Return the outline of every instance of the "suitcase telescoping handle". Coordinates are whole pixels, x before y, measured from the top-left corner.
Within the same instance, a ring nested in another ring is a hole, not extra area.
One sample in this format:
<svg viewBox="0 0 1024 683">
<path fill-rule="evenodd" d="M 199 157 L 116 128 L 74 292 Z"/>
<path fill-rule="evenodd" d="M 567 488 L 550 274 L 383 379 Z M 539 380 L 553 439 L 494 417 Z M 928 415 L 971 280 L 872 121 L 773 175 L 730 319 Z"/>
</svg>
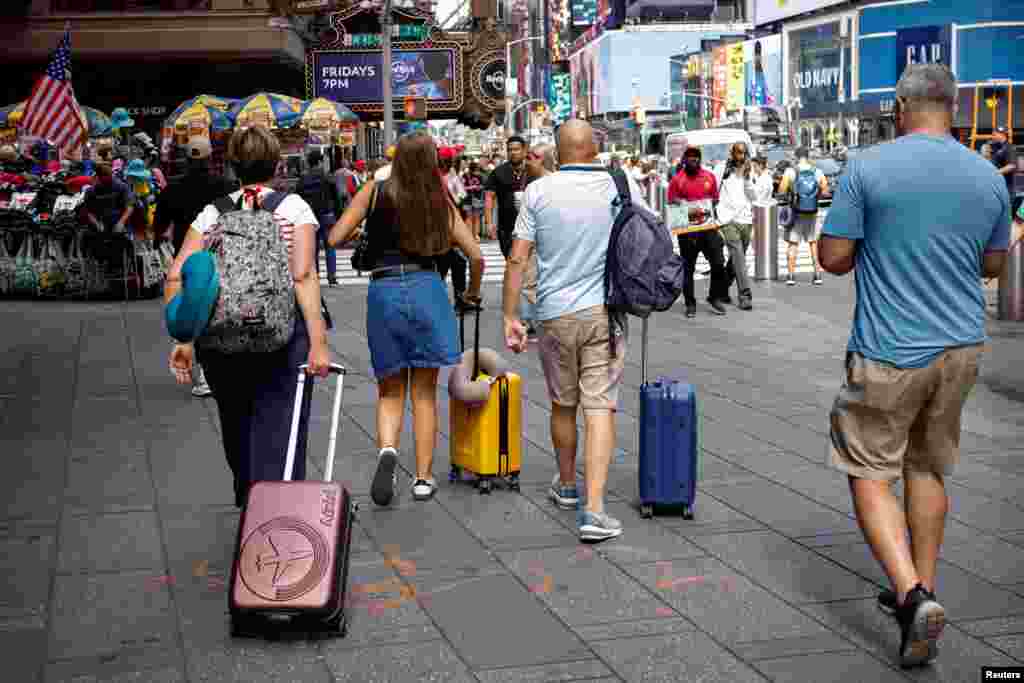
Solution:
<svg viewBox="0 0 1024 683">
<path fill-rule="evenodd" d="M 647 363 L 648 341 L 648 317 L 642 319 L 641 357 L 642 385 L 647 385 Z"/>
<path fill-rule="evenodd" d="M 471 377 L 471 381 L 475 381 L 479 373 L 479 357 L 480 335 L 480 320 L 482 309 L 480 305 L 462 307 L 460 314 L 460 334 L 461 346 L 463 353 L 465 350 L 465 316 L 467 311 L 471 310 L 475 312 L 475 322 L 474 343 L 473 347 L 474 355 L 474 365 Z"/>
<path fill-rule="evenodd" d="M 329 373 L 337 375 L 336 389 L 333 404 L 327 458 L 324 471 L 324 479 L 329 483 L 332 479 L 337 437 L 344 384 L 344 378 L 347 371 L 343 366 L 331 362 L 329 366 Z M 291 481 L 293 472 L 303 398 L 307 384 L 313 387 L 314 381 L 307 382 L 308 375 L 306 374 L 307 364 L 301 364 L 298 369 L 298 382 L 292 420 L 285 466 L 284 481 Z"/>
</svg>

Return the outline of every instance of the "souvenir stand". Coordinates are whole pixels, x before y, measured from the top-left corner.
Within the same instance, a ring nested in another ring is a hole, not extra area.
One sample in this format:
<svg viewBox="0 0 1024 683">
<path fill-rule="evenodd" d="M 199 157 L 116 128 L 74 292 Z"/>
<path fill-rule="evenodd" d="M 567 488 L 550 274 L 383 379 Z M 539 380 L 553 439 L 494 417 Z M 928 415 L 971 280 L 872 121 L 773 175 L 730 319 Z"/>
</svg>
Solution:
<svg viewBox="0 0 1024 683">
<path fill-rule="evenodd" d="M 113 150 L 116 136 L 138 155 L 146 153 L 142 140 L 132 141 L 123 130 L 115 128 L 113 119 L 94 109 L 82 107 L 89 140 L 73 152 L 62 154 L 46 141 L 24 135 L 19 127 L 24 111 L 24 102 L 0 108 L 0 296 L 27 298 L 91 298 L 123 294 L 157 291 L 166 265 L 154 249 L 136 250 L 132 233 L 115 235 L 99 231 L 85 220 L 84 203 L 96 184 L 95 163 L 101 150 Z M 132 169 L 134 177 L 125 179 L 137 185 L 149 174 L 140 158 Z M 144 231 L 155 200 L 154 191 L 138 216 Z M 126 116 L 119 124 L 131 123 Z"/>
</svg>

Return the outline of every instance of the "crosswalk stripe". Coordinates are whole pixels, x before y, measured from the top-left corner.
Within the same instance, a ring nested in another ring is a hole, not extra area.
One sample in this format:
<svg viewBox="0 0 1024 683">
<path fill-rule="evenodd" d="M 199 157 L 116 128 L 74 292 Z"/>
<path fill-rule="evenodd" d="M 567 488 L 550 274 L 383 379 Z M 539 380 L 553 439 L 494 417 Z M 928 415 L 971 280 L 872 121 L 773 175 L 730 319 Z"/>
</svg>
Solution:
<svg viewBox="0 0 1024 683">
<path fill-rule="evenodd" d="M 501 283 L 504 277 L 505 261 L 497 242 L 482 242 L 481 247 L 485 261 L 485 265 L 483 283 Z M 337 278 L 339 285 L 366 285 L 370 280 L 367 273 L 357 273 L 351 266 L 352 249 L 337 250 Z M 813 272 L 813 265 L 808 244 L 800 244 L 797 260 L 797 273 L 805 274 Z M 710 268 L 704 256 L 699 255 L 696 265 L 695 281 L 708 278 L 704 273 Z M 779 252 L 779 272 L 784 275 L 787 270 L 786 243 L 780 239 Z M 325 286 L 327 282 L 325 257 L 321 253 L 320 264 L 321 284 Z M 753 248 L 751 247 L 747 254 L 748 273 L 752 276 L 754 272 Z M 674 239 L 675 253 L 678 253 L 678 246 Z"/>
</svg>

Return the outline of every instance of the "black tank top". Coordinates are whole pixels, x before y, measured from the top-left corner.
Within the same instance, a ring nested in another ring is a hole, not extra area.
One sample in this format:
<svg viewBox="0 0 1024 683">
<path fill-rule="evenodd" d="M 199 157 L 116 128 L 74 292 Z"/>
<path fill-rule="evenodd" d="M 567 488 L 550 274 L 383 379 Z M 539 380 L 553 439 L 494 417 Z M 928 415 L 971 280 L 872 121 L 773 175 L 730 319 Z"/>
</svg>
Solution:
<svg viewBox="0 0 1024 683">
<path fill-rule="evenodd" d="M 400 232 L 397 208 L 386 189 L 387 180 L 376 183 L 376 204 L 368 218 L 366 228 L 369 234 L 371 252 L 374 256 L 374 267 L 379 268 L 413 264 L 428 269 L 435 269 L 435 258 L 410 254 L 399 248 Z"/>
</svg>

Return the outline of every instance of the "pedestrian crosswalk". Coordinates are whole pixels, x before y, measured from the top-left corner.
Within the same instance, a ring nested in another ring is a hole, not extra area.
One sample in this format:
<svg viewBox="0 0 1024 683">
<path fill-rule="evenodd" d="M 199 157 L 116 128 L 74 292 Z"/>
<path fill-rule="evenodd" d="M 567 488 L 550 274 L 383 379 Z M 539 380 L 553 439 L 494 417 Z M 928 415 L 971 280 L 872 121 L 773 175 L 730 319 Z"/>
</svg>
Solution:
<svg viewBox="0 0 1024 683">
<path fill-rule="evenodd" d="M 485 284 L 502 282 L 504 276 L 505 262 L 497 241 L 485 241 L 480 244 L 485 260 L 485 266 L 483 280 Z M 339 285 L 364 285 L 369 283 L 369 273 L 357 273 L 351 266 L 351 248 L 337 251 L 337 277 Z M 813 264 L 807 244 L 802 244 L 798 253 L 797 273 L 813 273 Z M 702 254 L 697 260 L 695 280 L 706 279 L 709 266 Z M 780 239 L 779 252 L 779 272 L 783 277 L 787 270 L 786 244 Z M 320 264 L 321 285 L 326 287 L 327 281 L 325 258 L 321 253 Z M 749 274 L 754 275 L 754 260 L 752 246 L 747 255 Z M 678 254 L 678 245 L 675 250 Z"/>
</svg>

